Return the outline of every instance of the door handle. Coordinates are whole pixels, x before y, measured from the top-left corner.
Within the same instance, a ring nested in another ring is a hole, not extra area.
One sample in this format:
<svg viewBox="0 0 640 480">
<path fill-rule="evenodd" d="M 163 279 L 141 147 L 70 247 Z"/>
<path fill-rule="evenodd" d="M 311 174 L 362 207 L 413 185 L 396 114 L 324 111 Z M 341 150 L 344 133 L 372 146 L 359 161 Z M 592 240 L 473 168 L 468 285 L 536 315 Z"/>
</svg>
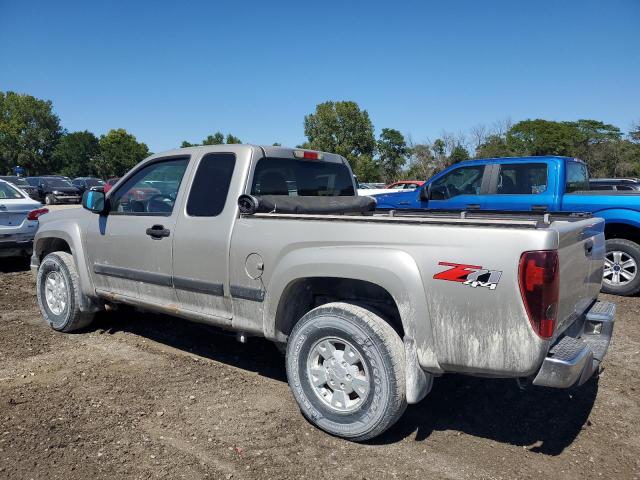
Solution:
<svg viewBox="0 0 640 480">
<path fill-rule="evenodd" d="M 469 210 L 479 210 L 480 208 L 480 204 L 467 204 L 466 207 Z"/>
<path fill-rule="evenodd" d="M 161 225 L 154 225 L 151 227 L 146 229 L 146 234 L 150 236 L 154 239 L 160 239 L 164 237 L 168 237 L 170 234 L 170 230 L 163 227 L 165 226 Z"/>
</svg>

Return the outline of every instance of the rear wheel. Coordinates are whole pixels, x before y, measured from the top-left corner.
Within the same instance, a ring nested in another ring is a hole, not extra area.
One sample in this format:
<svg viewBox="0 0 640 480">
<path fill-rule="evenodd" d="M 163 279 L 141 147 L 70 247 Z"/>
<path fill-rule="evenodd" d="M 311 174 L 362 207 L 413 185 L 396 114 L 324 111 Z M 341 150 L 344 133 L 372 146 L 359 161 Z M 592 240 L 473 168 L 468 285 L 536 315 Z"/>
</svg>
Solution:
<svg viewBox="0 0 640 480">
<path fill-rule="evenodd" d="M 377 436 L 389 428 L 400 418 L 406 407 L 404 348 L 402 341 L 392 327 L 379 316 L 363 307 L 340 302 L 323 305 L 307 313 L 294 328 L 288 340 L 286 359 L 288 381 L 294 396 L 304 416 L 311 422 L 328 433 L 356 441 L 363 441 Z"/>
<path fill-rule="evenodd" d="M 640 265 L 640 245 L 634 242 L 625 239 L 614 238 L 606 241 L 606 252 L 603 278 L 602 291 L 606 293 L 625 296 L 634 295 L 640 291 L 640 274 L 637 269 Z"/>
</svg>

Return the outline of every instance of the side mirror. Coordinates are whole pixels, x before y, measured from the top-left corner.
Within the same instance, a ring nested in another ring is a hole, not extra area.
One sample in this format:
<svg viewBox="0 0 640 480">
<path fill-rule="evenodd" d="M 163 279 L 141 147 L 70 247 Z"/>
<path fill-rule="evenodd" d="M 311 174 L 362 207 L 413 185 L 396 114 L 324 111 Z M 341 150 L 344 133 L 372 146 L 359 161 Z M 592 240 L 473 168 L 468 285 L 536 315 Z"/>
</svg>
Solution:
<svg viewBox="0 0 640 480">
<path fill-rule="evenodd" d="M 95 190 L 91 189 L 84 192 L 82 200 L 82 207 L 94 213 L 101 214 L 106 213 L 106 204 L 105 195 L 103 191 L 99 190 Z"/>
<path fill-rule="evenodd" d="M 423 186 L 420 190 L 419 196 L 421 201 L 428 201 L 430 197 L 431 188 L 431 184 L 426 184 L 428 185 Z"/>
</svg>

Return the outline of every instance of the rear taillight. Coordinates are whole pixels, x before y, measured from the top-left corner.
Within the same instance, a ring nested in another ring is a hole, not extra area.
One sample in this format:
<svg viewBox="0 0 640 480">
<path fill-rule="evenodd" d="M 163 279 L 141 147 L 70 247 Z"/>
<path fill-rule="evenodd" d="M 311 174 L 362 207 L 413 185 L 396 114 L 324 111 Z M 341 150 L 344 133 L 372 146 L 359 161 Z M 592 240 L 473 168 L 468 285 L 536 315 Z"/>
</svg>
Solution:
<svg viewBox="0 0 640 480">
<path fill-rule="evenodd" d="M 519 284 L 522 298 L 532 327 L 541 338 L 548 339 L 552 337 L 555 329 L 557 316 L 559 293 L 559 264 L 557 251 L 530 251 L 522 254 L 519 265 Z"/>
<path fill-rule="evenodd" d="M 40 208 L 42 209 L 38 209 L 30 211 L 27 216 L 27 219 L 31 221 L 38 220 L 39 217 L 49 212 L 50 211 L 46 208 Z"/>
</svg>

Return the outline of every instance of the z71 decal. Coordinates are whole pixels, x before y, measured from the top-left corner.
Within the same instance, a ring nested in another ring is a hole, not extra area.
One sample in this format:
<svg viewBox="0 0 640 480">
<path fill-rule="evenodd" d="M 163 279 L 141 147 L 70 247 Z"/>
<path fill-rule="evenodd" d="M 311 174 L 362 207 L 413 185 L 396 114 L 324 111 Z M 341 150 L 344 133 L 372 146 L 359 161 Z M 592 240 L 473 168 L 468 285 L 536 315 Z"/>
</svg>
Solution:
<svg viewBox="0 0 640 480">
<path fill-rule="evenodd" d="M 432 277 L 437 280 L 444 280 L 448 281 L 459 282 L 463 284 L 474 288 L 479 287 L 486 287 L 491 290 L 495 290 L 502 275 L 502 271 L 486 269 L 482 266 L 442 262 L 438 262 L 440 266 L 451 267 L 437 274 Z"/>
</svg>

